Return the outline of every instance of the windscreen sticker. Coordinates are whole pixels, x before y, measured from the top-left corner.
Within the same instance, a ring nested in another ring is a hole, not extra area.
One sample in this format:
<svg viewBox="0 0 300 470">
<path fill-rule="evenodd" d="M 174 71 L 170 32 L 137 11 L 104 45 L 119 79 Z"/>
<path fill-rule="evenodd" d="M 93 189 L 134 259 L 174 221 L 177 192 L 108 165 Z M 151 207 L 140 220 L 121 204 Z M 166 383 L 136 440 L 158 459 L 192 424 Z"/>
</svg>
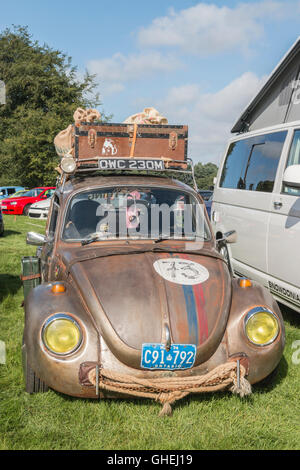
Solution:
<svg viewBox="0 0 300 470">
<path fill-rule="evenodd" d="M 193 285 L 202 283 L 206 281 L 209 277 L 209 273 L 207 269 L 202 265 L 193 261 L 173 258 L 169 259 L 158 259 L 160 260 L 155 261 L 153 265 L 156 272 L 166 280 L 175 283 L 183 285 Z"/>
</svg>

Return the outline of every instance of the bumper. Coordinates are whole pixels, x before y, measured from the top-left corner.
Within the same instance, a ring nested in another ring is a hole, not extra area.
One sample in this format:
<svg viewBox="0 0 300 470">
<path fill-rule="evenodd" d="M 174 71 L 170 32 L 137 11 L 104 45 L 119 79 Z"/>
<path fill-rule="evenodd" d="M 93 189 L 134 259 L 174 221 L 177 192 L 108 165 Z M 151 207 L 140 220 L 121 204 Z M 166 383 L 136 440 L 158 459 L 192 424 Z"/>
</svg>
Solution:
<svg viewBox="0 0 300 470">
<path fill-rule="evenodd" d="M 245 377 L 246 373 L 246 368 L 241 363 L 240 358 L 217 366 L 211 371 L 203 375 L 194 376 L 168 377 L 163 377 L 151 379 L 147 378 L 143 379 L 135 376 L 117 373 L 113 371 L 103 369 L 93 363 L 81 364 L 81 368 L 79 377 L 86 386 L 91 386 L 95 387 L 96 395 L 99 396 L 100 390 L 103 392 L 113 393 L 121 397 L 138 398 L 144 398 L 153 399 L 160 402 L 163 406 L 160 416 L 171 414 L 171 406 L 174 402 L 191 394 L 229 390 L 243 397 L 244 396 L 251 394 L 251 386 Z"/>
<path fill-rule="evenodd" d="M 30 209 L 29 214 L 28 214 L 30 218 L 47 219 L 48 215 L 48 210 L 34 209 Z"/>
<path fill-rule="evenodd" d="M 2 205 L 2 210 L 3 214 L 10 215 L 21 215 L 22 213 L 22 209 L 18 208 L 20 207 L 6 205 L 6 207 L 4 204 L 4 208 Z"/>
</svg>

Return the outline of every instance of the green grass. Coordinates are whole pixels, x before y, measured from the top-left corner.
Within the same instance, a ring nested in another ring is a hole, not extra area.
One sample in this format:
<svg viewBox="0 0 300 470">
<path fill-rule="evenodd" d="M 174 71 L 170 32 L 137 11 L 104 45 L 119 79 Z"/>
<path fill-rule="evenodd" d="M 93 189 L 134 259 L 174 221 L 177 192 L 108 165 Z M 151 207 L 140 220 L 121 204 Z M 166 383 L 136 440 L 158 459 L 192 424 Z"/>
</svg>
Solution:
<svg viewBox="0 0 300 470">
<path fill-rule="evenodd" d="M 51 391 L 45 394 L 29 395 L 24 390 L 21 360 L 21 346 L 23 325 L 22 288 L 19 277 L 21 269 L 21 257 L 35 254 L 35 247 L 26 246 L 25 240 L 26 232 L 32 230 L 43 232 L 44 223 L 23 217 L 5 216 L 5 235 L 0 241 L 0 339 L 6 343 L 7 360 L 5 365 L 0 365 L 0 449 L 84 449 L 129 450 L 150 449 L 154 450 L 211 449 L 299 449 L 300 433 L 299 422 L 300 410 L 299 399 L 300 365 L 292 364 L 292 342 L 300 339 L 300 315 L 283 307 L 288 342 L 276 376 L 254 387 L 254 393 L 245 400 L 227 393 L 204 395 L 183 400 L 175 405 L 172 417 L 158 418 L 160 404 L 146 400 L 130 401 L 98 401 L 73 398 Z"/>
</svg>

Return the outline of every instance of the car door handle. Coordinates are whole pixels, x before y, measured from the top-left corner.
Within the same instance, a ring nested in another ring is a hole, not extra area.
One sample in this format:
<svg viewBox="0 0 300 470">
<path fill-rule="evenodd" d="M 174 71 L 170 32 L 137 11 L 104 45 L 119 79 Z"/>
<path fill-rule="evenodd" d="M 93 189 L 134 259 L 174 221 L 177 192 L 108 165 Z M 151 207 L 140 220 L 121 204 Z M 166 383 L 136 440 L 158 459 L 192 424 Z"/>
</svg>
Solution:
<svg viewBox="0 0 300 470">
<path fill-rule="evenodd" d="M 280 209 L 282 206 L 282 202 L 278 201 L 274 201 L 274 202 L 273 204 L 275 209 Z"/>
</svg>

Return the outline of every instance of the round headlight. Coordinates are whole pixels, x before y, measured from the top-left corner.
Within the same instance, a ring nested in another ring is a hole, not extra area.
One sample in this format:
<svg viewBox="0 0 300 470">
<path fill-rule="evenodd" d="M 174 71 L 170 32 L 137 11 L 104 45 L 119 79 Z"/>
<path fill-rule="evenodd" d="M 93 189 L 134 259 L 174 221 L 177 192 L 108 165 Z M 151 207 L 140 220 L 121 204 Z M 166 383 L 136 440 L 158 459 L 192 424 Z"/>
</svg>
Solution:
<svg viewBox="0 0 300 470">
<path fill-rule="evenodd" d="M 64 314 L 57 314 L 47 320 L 42 331 L 42 338 L 45 345 L 50 351 L 56 354 L 68 354 L 75 351 L 80 346 L 82 339 L 82 334 L 78 324 L 71 316 Z"/>
<path fill-rule="evenodd" d="M 248 312 L 245 319 L 245 331 L 248 338 L 253 344 L 260 346 L 265 346 L 271 343 L 275 340 L 278 335 L 279 331 L 279 324 L 277 318 L 273 312 L 263 307 L 256 307 Z"/>
<path fill-rule="evenodd" d="M 76 168 L 76 163 L 72 156 L 66 156 L 64 157 L 63 157 L 60 164 L 61 168 L 64 172 L 69 174 L 74 172 Z"/>
</svg>

